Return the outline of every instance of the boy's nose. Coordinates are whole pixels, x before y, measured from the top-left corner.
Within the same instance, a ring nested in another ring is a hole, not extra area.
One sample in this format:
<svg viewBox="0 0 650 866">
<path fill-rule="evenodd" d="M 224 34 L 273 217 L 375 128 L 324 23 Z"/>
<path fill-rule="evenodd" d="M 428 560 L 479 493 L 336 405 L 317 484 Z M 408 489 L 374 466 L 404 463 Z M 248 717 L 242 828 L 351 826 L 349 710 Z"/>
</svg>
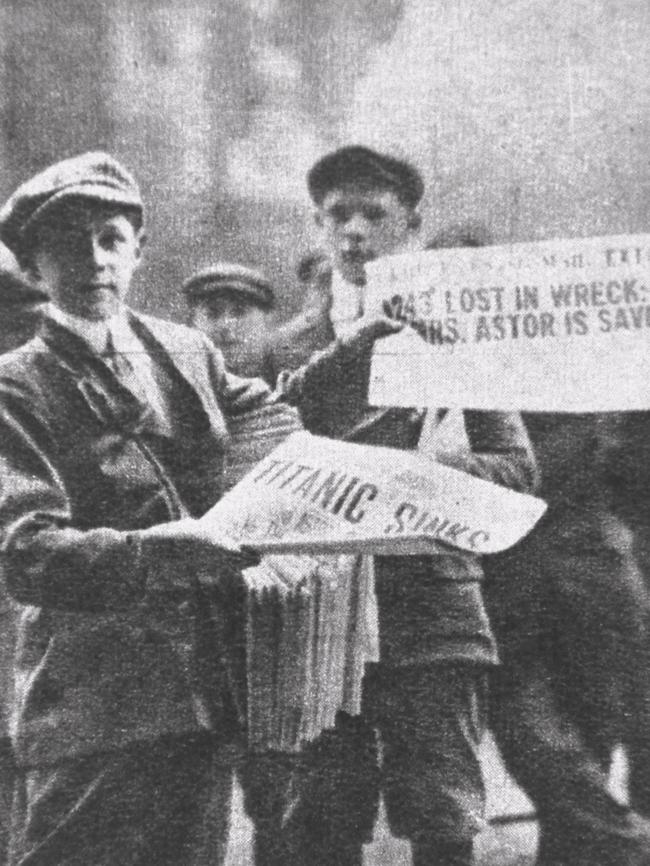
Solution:
<svg viewBox="0 0 650 866">
<path fill-rule="evenodd" d="M 228 318 L 224 318 L 219 322 L 218 332 L 219 338 L 224 342 L 232 342 L 234 335 L 234 330 L 233 321 Z"/>
<path fill-rule="evenodd" d="M 354 214 L 346 224 L 346 235 L 350 238 L 358 240 L 363 240 L 367 235 L 367 223 L 363 216 L 359 214 Z"/>
<path fill-rule="evenodd" d="M 91 249 L 90 251 L 93 262 L 96 266 L 105 266 L 107 259 L 107 251 L 98 239 L 92 236 L 89 240 Z"/>
</svg>

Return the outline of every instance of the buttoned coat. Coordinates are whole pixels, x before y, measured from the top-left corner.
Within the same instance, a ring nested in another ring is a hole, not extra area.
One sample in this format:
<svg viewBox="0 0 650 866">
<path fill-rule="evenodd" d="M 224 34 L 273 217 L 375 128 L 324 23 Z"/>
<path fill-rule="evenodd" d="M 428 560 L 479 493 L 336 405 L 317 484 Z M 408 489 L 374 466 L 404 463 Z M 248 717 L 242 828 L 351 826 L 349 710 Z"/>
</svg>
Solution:
<svg viewBox="0 0 650 866">
<path fill-rule="evenodd" d="M 50 762 L 90 752 L 120 748 L 133 741 L 206 728 L 226 731 L 227 726 L 219 638 L 223 600 L 217 580 L 211 588 L 198 580 L 172 546 L 149 555 L 139 540 L 137 530 L 188 515 L 200 516 L 221 496 L 223 455 L 228 445 L 227 417 L 267 400 L 268 390 L 260 380 L 241 380 L 226 374 L 221 356 L 201 334 L 185 327 L 129 312 L 129 324 L 153 359 L 173 413 L 167 421 L 148 412 L 80 338 L 50 320 L 39 335 L 19 351 L 0 358 L 0 540 L 5 590 L 15 603 L 18 636 L 15 654 L 15 695 L 11 716 L 12 736 L 22 764 Z"/>
<path fill-rule="evenodd" d="M 270 352 L 274 370 L 294 369 L 291 379 L 279 380 L 287 396 L 299 405 L 305 427 L 313 433 L 366 444 L 424 450 L 434 459 L 494 482 L 522 491 L 532 491 L 537 484 L 536 466 L 527 433 L 518 413 L 429 410 L 431 432 L 425 444 L 421 442 L 423 413 L 399 408 L 371 408 L 367 401 L 372 345 L 359 340 L 336 340 L 329 318 L 331 298 L 324 282 L 311 293 L 306 308 L 277 332 Z M 379 605 L 379 636 L 382 661 L 398 665 L 460 660 L 489 664 L 496 660 L 493 638 L 479 587 L 483 574 L 478 556 L 450 549 L 447 555 L 432 557 L 375 557 L 376 587 Z"/>
</svg>

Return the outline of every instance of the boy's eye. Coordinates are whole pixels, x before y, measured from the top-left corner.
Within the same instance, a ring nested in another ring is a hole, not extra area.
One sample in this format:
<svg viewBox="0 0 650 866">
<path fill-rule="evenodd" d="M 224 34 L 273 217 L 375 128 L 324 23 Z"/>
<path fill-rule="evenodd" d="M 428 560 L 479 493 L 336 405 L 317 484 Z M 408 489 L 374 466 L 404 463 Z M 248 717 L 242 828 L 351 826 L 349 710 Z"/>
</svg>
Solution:
<svg viewBox="0 0 650 866">
<path fill-rule="evenodd" d="M 342 205 L 336 205 L 329 210 L 330 215 L 335 222 L 340 224 L 348 221 L 350 217 L 350 210 Z"/>
<path fill-rule="evenodd" d="M 364 209 L 364 215 L 368 221 L 376 222 L 382 219 L 385 215 L 384 209 L 378 206 L 372 206 Z"/>
<path fill-rule="evenodd" d="M 107 248 L 113 248 L 124 240 L 123 236 L 119 232 L 115 231 L 103 233 L 99 241 Z"/>
</svg>

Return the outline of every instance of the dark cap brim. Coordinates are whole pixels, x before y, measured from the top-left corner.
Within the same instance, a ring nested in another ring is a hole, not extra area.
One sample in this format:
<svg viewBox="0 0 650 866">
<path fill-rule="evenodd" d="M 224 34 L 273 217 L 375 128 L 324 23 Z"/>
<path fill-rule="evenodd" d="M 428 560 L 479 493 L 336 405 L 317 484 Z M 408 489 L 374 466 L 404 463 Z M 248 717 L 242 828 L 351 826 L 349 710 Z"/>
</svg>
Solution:
<svg viewBox="0 0 650 866">
<path fill-rule="evenodd" d="M 197 300 L 222 295 L 220 296 L 242 297 L 254 305 L 267 309 L 273 307 L 273 299 L 270 289 L 255 287 L 245 283 L 232 282 L 220 282 L 209 279 L 187 283 L 182 289 L 188 299 Z"/>
<path fill-rule="evenodd" d="M 354 145 L 342 148 L 324 156 L 310 170 L 307 177 L 308 190 L 313 201 L 319 206 L 330 190 L 355 182 L 371 184 L 393 190 L 405 204 L 414 207 L 421 200 L 424 190 L 423 180 L 419 172 L 407 162 L 372 150 L 366 147 Z"/>
</svg>

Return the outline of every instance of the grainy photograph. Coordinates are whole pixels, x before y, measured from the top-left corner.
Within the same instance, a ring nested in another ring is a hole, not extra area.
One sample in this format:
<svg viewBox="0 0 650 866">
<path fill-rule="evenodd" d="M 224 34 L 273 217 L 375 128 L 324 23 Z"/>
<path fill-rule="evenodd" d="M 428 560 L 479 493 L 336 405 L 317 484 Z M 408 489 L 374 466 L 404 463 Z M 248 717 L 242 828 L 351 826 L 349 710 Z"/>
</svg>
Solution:
<svg viewBox="0 0 650 866">
<path fill-rule="evenodd" d="M 638 0 L 0 0 L 0 866 L 650 866 L 650 4 Z"/>
</svg>

